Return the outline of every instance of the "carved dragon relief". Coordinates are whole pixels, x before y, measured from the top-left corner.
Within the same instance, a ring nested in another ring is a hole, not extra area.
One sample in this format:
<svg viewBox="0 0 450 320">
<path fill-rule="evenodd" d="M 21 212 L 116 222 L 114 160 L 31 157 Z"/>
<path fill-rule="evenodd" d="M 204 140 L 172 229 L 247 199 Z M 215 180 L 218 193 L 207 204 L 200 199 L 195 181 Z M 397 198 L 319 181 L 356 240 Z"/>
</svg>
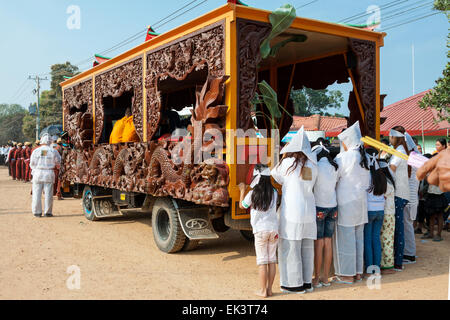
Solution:
<svg viewBox="0 0 450 320">
<path fill-rule="evenodd" d="M 159 123 L 161 99 L 157 86 L 160 79 L 171 77 L 182 81 L 193 71 L 208 68 L 208 78 L 202 87 L 196 90 L 196 105 L 192 119 L 201 122 L 203 131 L 214 130 L 224 131 L 227 106 L 222 105 L 224 88 L 224 83 L 227 78 L 224 74 L 224 25 L 217 25 L 152 53 L 147 56 L 149 67 L 145 81 L 148 105 L 148 133 L 141 132 L 143 126 L 135 123 L 136 129 L 140 128 L 140 138 L 146 133 L 149 142 L 115 144 L 98 146 L 94 149 L 84 150 L 74 149 L 67 152 L 63 179 L 75 182 L 132 192 L 148 193 L 157 196 L 170 196 L 202 204 L 220 206 L 228 206 L 228 168 L 225 163 L 175 164 L 173 156 L 194 158 L 194 150 L 207 151 L 213 146 L 212 140 L 197 146 L 191 145 L 191 153 L 182 154 L 174 151 L 176 143 L 165 140 L 157 141 L 150 141 Z M 102 98 L 106 96 L 118 96 L 125 91 L 134 89 L 133 113 L 135 120 L 138 113 L 142 120 L 141 110 L 142 94 L 142 61 L 138 59 L 96 77 L 96 140 L 100 137 L 103 126 Z M 185 139 L 183 143 L 193 144 L 192 139 Z"/>
</svg>

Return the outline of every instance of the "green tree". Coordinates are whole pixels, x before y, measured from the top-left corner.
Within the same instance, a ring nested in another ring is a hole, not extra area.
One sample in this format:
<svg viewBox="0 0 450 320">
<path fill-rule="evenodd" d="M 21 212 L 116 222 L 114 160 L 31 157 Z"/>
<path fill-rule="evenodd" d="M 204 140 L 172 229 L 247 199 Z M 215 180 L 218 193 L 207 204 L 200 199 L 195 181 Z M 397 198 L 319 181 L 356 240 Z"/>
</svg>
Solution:
<svg viewBox="0 0 450 320">
<path fill-rule="evenodd" d="M 65 80 L 64 77 L 72 77 L 79 73 L 78 68 L 69 62 L 62 64 L 55 64 L 51 66 L 51 75 L 50 90 L 46 90 L 42 91 L 39 99 L 40 105 L 39 111 L 40 115 L 40 130 L 52 124 L 62 124 L 62 91 L 59 84 Z M 35 136 L 36 118 L 35 116 L 28 115 L 23 118 L 22 131 L 27 136 Z"/>
<path fill-rule="evenodd" d="M 324 115 L 324 114 L 328 108 L 332 108 L 339 109 L 344 99 L 341 91 L 337 90 L 328 91 L 327 89 L 319 90 L 315 90 L 307 88 L 303 88 L 298 90 L 292 90 L 290 96 L 293 101 L 294 109 L 294 114 L 300 116 L 309 116 L 313 114 L 319 114 Z"/>
<path fill-rule="evenodd" d="M 0 145 L 6 144 L 7 142 L 11 140 L 20 142 L 24 142 L 25 138 L 22 132 L 20 124 L 22 123 L 23 119 L 28 112 L 18 104 L 0 104 Z"/>
<path fill-rule="evenodd" d="M 439 121 L 445 120 L 450 122 L 450 64 L 448 61 L 445 68 L 443 71 L 443 76 L 439 78 L 435 81 L 436 85 L 432 90 L 425 95 L 423 99 L 419 103 L 421 108 L 425 109 L 429 107 L 434 108 L 437 112 L 437 116 Z M 435 0 L 434 5 L 434 9 L 441 11 L 445 13 L 449 22 L 450 22 L 450 16 L 449 12 L 450 8 L 450 0 Z M 450 49 L 450 34 L 448 34 L 447 39 L 447 48 Z M 447 50 L 447 58 L 450 59 L 450 50 Z"/>
</svg>

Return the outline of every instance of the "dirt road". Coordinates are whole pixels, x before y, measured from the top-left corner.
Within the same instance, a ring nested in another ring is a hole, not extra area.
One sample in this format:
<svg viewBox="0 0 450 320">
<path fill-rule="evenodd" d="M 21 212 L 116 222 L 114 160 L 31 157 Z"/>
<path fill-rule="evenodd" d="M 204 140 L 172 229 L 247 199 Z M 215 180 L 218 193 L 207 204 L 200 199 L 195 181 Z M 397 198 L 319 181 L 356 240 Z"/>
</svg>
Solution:
<svg viewBox="0 0 450 320">
<path fill-rule="evenodd" d="M 254 250 L 251 244 L 242 238 L 238 232 L 231 230 L 223 234 L 220 239 L 203 242 L 196 251 L 168 255 L 159 251 L 153 241 L 150 217 L 134 218 L 117 218 L 96 222 L 86 221 L 81 210 L 81 199 L 54 200 L 54 218 L 34 218 L 31 213 L 30 183 L 13 181 L 8 177 L 7 168 L 0 167 L 0 299 L 218 299 L 257 299 L 253 294 L 258 281 Z M 443 231 L 444 241 L 437 243 L 430 241 L 424 243 L 417 237 L 418 261 L 415 265 L 407 265 L 404 272 L 383 276 L 380 290 L 369 290 L 365 281 L 354 285 L 334 284 L 328 288 L 322 288 L 303 295 L 287 295 L 280 292 L 278 285 L 274 288 L 275 295 L 272 299 L 448 299 L 450 244 L 450 233 Z M 72 264 L 79 267 L 81 278 L 79 290 L 69 290 L 65 282 L 71 275 L 66 271 Z M 278 274 L 274 284 L 279 284 Z"/>
</svg>

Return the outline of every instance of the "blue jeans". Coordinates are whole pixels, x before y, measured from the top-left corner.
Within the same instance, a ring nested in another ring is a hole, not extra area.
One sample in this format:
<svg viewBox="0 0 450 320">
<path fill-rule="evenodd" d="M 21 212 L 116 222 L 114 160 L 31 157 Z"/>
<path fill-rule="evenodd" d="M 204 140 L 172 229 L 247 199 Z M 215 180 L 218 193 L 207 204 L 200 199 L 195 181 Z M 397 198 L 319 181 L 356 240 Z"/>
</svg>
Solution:
<svg viewBox="0 0 450 320">
<path fill-rule="evenodd" d="M 409 201 L 395 196 L 395 221 L 394 244 L 394 267 L 401 267 L 403 264 L 404 247 L 405 243 L 404 236 L 404 208 Z"/>
<path fill-rule="evenodd" d="M 332 238 L 335 228 L 335 224 L 337 217 L 338 211 L 338 207 L 330 208 L 316 207 L 316 213 L 317 235 L 317 239 Z"/>
<path fill-rule="evenodd" d="M 364 227 L 364 256 L 365 268 L 374 265 L 380 267 L 381 259 L 381 241 L 380 236 L 384 218 L 384 211 L 368 211 L 368 223 Z"/>
</svg>

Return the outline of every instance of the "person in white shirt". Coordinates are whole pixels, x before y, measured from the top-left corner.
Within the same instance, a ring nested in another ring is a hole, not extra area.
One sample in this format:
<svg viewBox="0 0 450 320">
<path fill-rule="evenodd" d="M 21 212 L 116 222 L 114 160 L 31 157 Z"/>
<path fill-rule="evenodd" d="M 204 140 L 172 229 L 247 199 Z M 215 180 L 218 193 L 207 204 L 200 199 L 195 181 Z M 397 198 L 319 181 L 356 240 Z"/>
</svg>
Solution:
<svg viewBox="0 0 450 320">
<path fill-rule="evenodd" d="M 381 258 L 382 254 L 381 243 L 381 231 L 384 218 L 385 196 L 387 189 L 387 179 L 380 167 L 377 160 L 378 152 L 372 148 L 367 148 L 366 152 L 368 160 L 370 175 L 370 186 L 367 192 L 368 223 L 364 227 L 364 258 L 366 274 L 369 275 L 373 273 L 377 276 L 381 276 Z"/>
<path fill-rule="evenodd" d="M 317 237 L 316 220 L 316 208 L 313 189 L 317 176 L 317 165 L 316 155 L 312 153 L 310 143 L 302 127 L 292 138 L 291 142 L 280 151 L 284 158 L 272 169 L 271 174 L 275 181 L 282 186 L 282 194 L 280 210 L 279 242 L 278 253 L 280 276 L 281 290 L 286 292 L 303 293 L 313 291 L 312 281 L 314 262 L 314 241 Z"/>
<path fill-rule="evenodd" d="M 314 265 L 315 275 L 313 282 L 313 286 L 317 288 L 330 285 L 328 280 L 333 256 L 332 245 L 332 238 L 334 233 L 338 212 L 336 194 L 336 186 L 338 179 L 338 166 L 332 158 L 329 149 L 321 143 L 312 148 L 312 151 L 316 153 L 318 162 L 318 176 L 314 188 L 314 193 L 316 208 L 317 239 L 314 243 L 315 251 Z M 324 277 L 321 279 L 321 272 L 323 266 Z"/>
<path fill-rule="evenodd" d="M 404 211 L 404 235 L 405 243 L 403 261 L 404 264 L 410 264 L 416 262 L 416 246 L 415 241 L 414 222 L 416 219 L 418 211 L 419 200 L 418 196 L 419 186 L 419 181 L 416 176 L 417 169 L 411 167 L 411 172 L 409 176 L 409 201 L 406 205 Z M 417 146 L 412 137 L 405 131 L 405 139 L 407 146 L 409 152 L 414 152 L 419 153 Z"/>
<path fill-rule="evenodd" d="M 272 185 L 270 175 L 270 171 L 268 167 L 261 165 L 257 165 L 253 171 L 253 180 L 250 186 L 251 190 L 244 198 L 245 188 L 245 184 L 239 184 L 240 192 L 240 208 L 245 209 L 251 208 L 250 212 L 252 229 L 254 234 L 257 264 L 259 268 L 260 289 L 255 294 L 262 297 L 272 296 L 272 288 L 276 271 L 277 256 L 276 255 L 278 240 L 278 226 L 277 205 L 277 191 Z"/>
<path fill-rule="evenodd" d="M 41 139 L 41 146 L 32 152 L 30 160 L 30 167 L 32 170 L 32 212 L 35 217 L 42 217 L 42 202 L 41 204 L 42 190 L 45 194 L 45 216 L 50 217 L 54 215 L 52 214 L 53 202 L 54 167 L 59 168 L 61 160 L 61 158 L 57 150 L 50 147 L 51 142 L 52 144 L 51 138 L 48 134 L 44 134 Z"/>
<path fill-rule="evenodd" d="M 340 283 L 351 284 L 355 281 L 361 281 L 364 268 L 364 224 L 368 223 L 367 202 L 367 195 L 366 191 L 369 187 L 369 168 L 361 140 L 361 133 L 358 120 L 356 123 L 337 136 L 342 142 L 344 151 L 337 155 L 335 160 L 339 167 L 337 188 L 338 218 L 336 231 L 333 242 L 333 248 L 334 266 L 336 277 L 335 282 Z"/>
<path fill-rule="evenodd" d="M 389 162 L 389 166 L 394 174 L 395 184 L 395 224 L 394 247 L 394 271 L 403 271 L 403 259 L 405 243 L 404 234 L 404 209 L 409 200 L 410 192 L 407 161 L 397 156 L 392 156 Z M 405 129 L 399 125 L 390 130 L 389 140 L 391 145 L 398 151 L 407 155 L 408 155 L 406 142 L 404 132 L 405 134 Z"/>
</svg>

